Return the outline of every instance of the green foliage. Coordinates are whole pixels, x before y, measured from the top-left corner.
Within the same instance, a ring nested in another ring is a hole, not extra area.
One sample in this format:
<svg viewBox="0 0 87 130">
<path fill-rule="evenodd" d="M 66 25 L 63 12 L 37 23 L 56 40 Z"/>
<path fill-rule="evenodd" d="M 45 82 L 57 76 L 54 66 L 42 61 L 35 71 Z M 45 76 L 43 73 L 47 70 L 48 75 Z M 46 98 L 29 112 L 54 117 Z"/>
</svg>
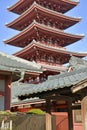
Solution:
<svg viewBox="0 0 87 130">
<path fill-rule="evenodd" d="M 7 110 L 5 111 L 0 111 L 0 114 L 4 115 L 8 115 L 13 114 L 11 111 Z"/>
<path fill-rule="evenodd" d="M 27 112 L 29 114 L 38 114 L 45 115 L 46 113 L 40 109 L 32 109 Z"/>
</svg>

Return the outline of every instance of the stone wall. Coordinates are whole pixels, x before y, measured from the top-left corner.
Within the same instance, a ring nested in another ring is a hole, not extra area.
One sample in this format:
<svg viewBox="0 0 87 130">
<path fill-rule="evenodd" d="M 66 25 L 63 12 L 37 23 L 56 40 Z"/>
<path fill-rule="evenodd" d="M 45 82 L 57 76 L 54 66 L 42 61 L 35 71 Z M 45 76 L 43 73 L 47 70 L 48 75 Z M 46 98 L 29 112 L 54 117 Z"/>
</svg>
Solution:
<svg viewBox="0 0 87 130">
<path fill-rule="evenodd" d="M 12 114 L 10 115 L 0 115 L 0 130 L 46 130 L 46 116 L 44 115 L 30 114 Z M 53 122 L 52 129 L 54 130 L 55 124 L 54 126 L 55 119 Z"/>
</svg>

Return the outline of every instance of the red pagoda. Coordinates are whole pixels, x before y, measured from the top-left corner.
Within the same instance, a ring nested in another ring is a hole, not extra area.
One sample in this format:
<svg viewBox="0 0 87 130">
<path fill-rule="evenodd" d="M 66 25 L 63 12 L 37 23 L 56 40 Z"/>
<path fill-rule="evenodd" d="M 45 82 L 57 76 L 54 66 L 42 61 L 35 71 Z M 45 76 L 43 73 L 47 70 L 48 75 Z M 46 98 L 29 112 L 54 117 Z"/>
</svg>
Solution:
<svg viewBox="0 0 87 130">
<path fill-rule="evenodd" d="M 81 18 L 75 18 L 67 16 L 63 13 L 65 13 L 73 8 L 79 4 L 80 3 L 74 0 L 19 0 L 19 1 L 9 8 L 8 9 L 8 10 L 18 14 L 20 16 L 6 26 L 20 31 L 20 33 L 13 37 L 5 41 L 3 41 L 7 44 L 23 48 L 22 50 L 14 54 L 15 55 L 30 61 L 34 61 L 42 66 L 43 71 L 44 70 L 43 74 L 42 74 L 36 79 L 33 78 L 33 82 L 35 80 L 39 80 L 39 82 L 46 80 L 49 75 L 54 75 L 60 73 L 60 71 L 64 71 L 65 69 L 64 64 L 68 63 L 69 60 L 72 55 L 79 57 L 82 57 L 87 56 L 87 54 L 72 52 L 67 51 L 65 47 L 68 45 L 72 44 L 84 38 L 84 35 L 77 35 L 68 33 L 64 31 L 66 29 L 74 25 L 79 22 L 80 22 Z M 26 79 L 28 83 L 30 79 Z"/>
</svg>

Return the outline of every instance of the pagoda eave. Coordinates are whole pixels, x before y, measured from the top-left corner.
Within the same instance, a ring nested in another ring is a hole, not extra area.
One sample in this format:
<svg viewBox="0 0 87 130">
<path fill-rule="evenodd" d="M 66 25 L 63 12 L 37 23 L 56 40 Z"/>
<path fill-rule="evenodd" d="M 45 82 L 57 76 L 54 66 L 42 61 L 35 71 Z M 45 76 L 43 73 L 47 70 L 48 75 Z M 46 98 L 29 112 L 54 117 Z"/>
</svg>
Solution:
<svg viewBox="0 0 87 130">
<path fill-rule="evenodd" d="M 49 56 L 50 54 L 51 52 L 51 55 L 56 55 L 54 56 L 59 55 L 60 55 L 69 59 L 71 56 L 76 56 L 81 58 L 87 56 L 87 53 L 83 53 L 71 52 L 67 51 L 62 48 L 55 47 L 51 46 L 43 45 L 45 44 L 37 42 L 33 43 L 32 41 L 32 43 L 20 51 L 14 54 L 15 55 L 19 57 L 24 58 L 24 56 L 26 60 L 28 55 L 29 56 L 32 57 L 30 56 L 37 52 L 41 53 L 41 55 L 46 54 L 44 53 L 48 53 Z M 63 61 L 63 64 L 67 63 L 68 61 L 67 59 L 64 63 Z"/>
<path fill-rule="evenodd" d="M 19 0 L 18 2 L 13 5 L 14 5 L 8 8 L 9 11 L 14 12 L 14 13 L 21 14 L 24 12 L 24 10 L 22 10 L 23 8 L 29 8 L 30 5 L 34 2 L 35 0 L 26 0 L 25 2 L 24 0 Z M 50 3 L 50 2 L 52 3 L 53 2 L 53 5 L 54 3 L 58 5 L 62 6 L 62 5 L 66 7 L 65 10 L 63 11 L 63 13 L 67 12 L 69 10 L 73 8 L 79 4 L 79 2 L 76 1 L 71 1 L 71 0 L 60 0 L 60 1 L 48 0 L 48 3 Z M 61 7 L 61 8 L 63 8 Z M 37 0 L 36 0 L 37 1 Z M 44 1 L 43 1 L 44 2 Z"/>
<path fill-rule="evenodd" d="M 25 7 L 27 3 L 25 3 L 29 0 L 23 1 L 25 0 L 20 0 L 13 5 L 7 8 L 8 10 L 14 13 L 21 14 L 19 10 L 20 10 L 21 7 L 22 9 L 25 4 Z M 23 6 L 23 4 L 24 4 L 24 5 Z"/>
<path fill-rule="evenodd" d="M 76 0 L 61 0 L 61 1 L 72 5 L 75 6 L 79 4 L 79 0 L 78 1 Z"/>
<path fill-rule="evenodd" d="M 44 20 L 44 17 L 47 17 L 48 20 L 46 21 L 51 20 L 53 20 L 53 24 L 56 20 L 56 22 L 59 21 L 60 21 L 61 24 L 63 24 L 63 29 L 65 29 L 81 21 L 81 18 L 75 18 L 67 16 L 57 12 L 51 10 L 43 7 L 39 5 L 35 2 L 34 2 L 32 6 L 24 13 L 16 19 L 10 23 L 6 25 L 8 27 L 19 30 L 20 31 L 24 29 L 24 28 L 30 24 L 32 23 L 30 22 L 29 24 L 30 19 L 31 21 L 35 20 L 38 21 L 37 18 L 38 17 L 35 17 L 35 15 L 39 15 L 38 16 L 39 19 Z M 67 22 L 67 26 L 65 25 Z"/>
<path fill-rule="evenodd" d="M 48 35 L 48 37 L 52 37 L 55 36 L 53 37 L 64 39 L 65 37 L 66 41 L 64 43 L 60 44 L 63 46 L 68 45 L 84 38 L 84 35 L 76 35 L 67 33 L 58 29 L 54 28 L 44 25 L 40 24 L 35 21 L 23 31 L 15 36 L 8 40 L 4 41 L 5 44 L 9 44 L 14 45 L 19 47 L 23 47 L 29 44 L 29 40 L 32 41 L 34 37 L 35 39 L 36 35 L 40 35 L 38 37 L 39 39 L 42 34 L 42 36 L 44 35 Z M 71 41 L 71 43 L 70 42 L 70 41 L 68 41 L 67 40 L 69 40 L 70 39 Z M 22 41 L 22 45 L 20 44 Z M 25 43 L 23 46 L 23 42 Z M 26 42 L 27 40 L 27 44 Z"/>
</svg>

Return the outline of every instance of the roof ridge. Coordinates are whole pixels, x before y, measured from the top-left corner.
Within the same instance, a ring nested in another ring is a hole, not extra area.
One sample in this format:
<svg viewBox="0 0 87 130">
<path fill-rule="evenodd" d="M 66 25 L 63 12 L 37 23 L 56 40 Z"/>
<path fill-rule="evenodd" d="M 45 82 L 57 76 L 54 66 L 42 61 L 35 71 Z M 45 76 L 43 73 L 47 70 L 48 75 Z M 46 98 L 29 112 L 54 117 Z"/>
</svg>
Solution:
<svg viewBox="0 0 87 130">
<path fill-rule="evenodd" d="M 87 65 L 87 60 L 83 59 L 78 57 L 72 56 L 69 61 L 70 66 L 77 68 L 75 67 L 79 66 L 82 67 L 80 66 L 86 67 Z"/>
</svg>

